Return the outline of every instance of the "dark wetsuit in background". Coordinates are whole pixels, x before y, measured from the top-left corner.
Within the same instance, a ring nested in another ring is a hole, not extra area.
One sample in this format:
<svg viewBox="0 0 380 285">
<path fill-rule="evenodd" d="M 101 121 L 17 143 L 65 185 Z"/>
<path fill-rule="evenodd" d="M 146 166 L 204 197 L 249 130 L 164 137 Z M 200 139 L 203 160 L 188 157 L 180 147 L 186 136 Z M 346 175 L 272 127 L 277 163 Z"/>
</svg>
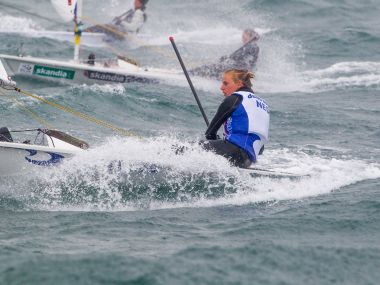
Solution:
<svg viewBox="0 0 380 285">
<path fill-rule="evenodd" d="M 256 40 L 253 39 L 247 43 L 237 50 L 228 56 L 224 56 L 220 58 L 218 63 L 214 64 L 201 66 L 190 70 L 189 71 L 190 74 L 195 75 L 212 78 L 219 79 L 222 77 L 224 71 L 234 68 L 239 69 L 249 70 L 249 71 L 253 70 L 256 64 L 258 57 L 259 52 L 259 48 Z"/>
<path fill-rule="evenodd" d="M 12 136 L 11 136 L 10 132 L 7 127 L 1 127 L 0 130 L 0 141 L 5 142 L 3 141 L 8 142 L 13 142 Z"/>
</svg>

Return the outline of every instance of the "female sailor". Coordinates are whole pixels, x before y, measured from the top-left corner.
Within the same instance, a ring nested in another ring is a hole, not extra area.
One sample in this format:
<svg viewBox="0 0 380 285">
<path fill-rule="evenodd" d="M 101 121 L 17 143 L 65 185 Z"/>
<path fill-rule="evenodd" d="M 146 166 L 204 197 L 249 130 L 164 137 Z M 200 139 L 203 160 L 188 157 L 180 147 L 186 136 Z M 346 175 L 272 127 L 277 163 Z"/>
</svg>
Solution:
<svg viewBox="0 0 380 285">
<path fill-rule="evenodd" d="M 210 150 L 229 159 L 231 163 L 236 166 L 246 168 L 257 161 L 257 156 L 263 151 L 264 145 L 269 140 L 269 120 L 270 122 L 269 108 L 265 101 L 255 95 L 252 89 L 251 79 L 254 78 L 254 74 L 246 70 L 231 69 L 224 72 L 221 88 L 225 98 L 219 107 L 205 134 L 207 140 L 202 142 L 202 146 L 207 150 Z M 217 134 L 218 130 L 224 123 L 224 138 L 220 140 Z"/>
</svg>

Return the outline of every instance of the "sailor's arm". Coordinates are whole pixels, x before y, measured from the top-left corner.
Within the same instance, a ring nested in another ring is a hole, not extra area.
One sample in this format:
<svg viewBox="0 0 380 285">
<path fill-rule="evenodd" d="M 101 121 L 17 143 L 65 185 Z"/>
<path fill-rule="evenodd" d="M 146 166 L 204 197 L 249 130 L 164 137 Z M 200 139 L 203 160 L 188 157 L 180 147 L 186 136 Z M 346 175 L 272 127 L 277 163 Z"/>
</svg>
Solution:
<svg viewBox="0 0 380 285">
<path fill-rule="evenodd" d="M 205 134 L 207 140 L 213 140 L 217 139 L 217 132 L 221 126 L 231 115 L 236 109 L 242 101 L 242 97 L 238 95 L 233 95 L 226 97 L 219 107 L 216 114 L 212 120 Z"/>
<path fill-rule="evenodd" d="M 130 16 L 130 15 L 134 13 L 134 9 L 129 9 L 129 10 L 118 16 L 113 18 L 112 23 L 114 25 L 121 25 L 119 24 Z"/>
<path fill-rule="evenodd" d="M 131 22 L 123 21 L 122 21 L 120 25 L 127 31 L 130 32 L 138 32 L 139 28 L 140 29 L 144 22 L 144 13 L 142 10 L 138 9 L 139 10 L 136 10 L 132 18 Z"/>
<path fill-rule="evenodd" d="M 247 56 L 252 55 L 256 57 L 257 57 L 259 52 L 259 48 L 256 42 L 252 41 L 250 41 L 241 47 L 231 54 L 230 54 L 229 58 L 234 59 L 232 60 L 239 61 L 244 60 Z"/>
</svg>

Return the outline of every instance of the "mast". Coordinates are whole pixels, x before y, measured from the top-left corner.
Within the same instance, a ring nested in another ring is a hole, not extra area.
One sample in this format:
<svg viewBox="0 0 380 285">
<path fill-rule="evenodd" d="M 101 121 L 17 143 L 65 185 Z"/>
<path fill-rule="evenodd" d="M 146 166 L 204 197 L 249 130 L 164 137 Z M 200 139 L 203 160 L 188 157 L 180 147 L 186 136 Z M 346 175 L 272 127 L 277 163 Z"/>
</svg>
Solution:
<svg viewBox="0 0 380 285">
<path fill-rule="evenodd" d="M 80 41 L 82 30 L 83 25 L 82 20 L 82 0 L 77 0 L 76 3 L 76 5 L 74 9 L 74 21 L 75 25 L 74 28 L 74 32 L 75 36 L 74 41 L 75 46 L 74 51 L 74 60 L 75 62 L 79 62 L 79 57 Z"/>
</svg>

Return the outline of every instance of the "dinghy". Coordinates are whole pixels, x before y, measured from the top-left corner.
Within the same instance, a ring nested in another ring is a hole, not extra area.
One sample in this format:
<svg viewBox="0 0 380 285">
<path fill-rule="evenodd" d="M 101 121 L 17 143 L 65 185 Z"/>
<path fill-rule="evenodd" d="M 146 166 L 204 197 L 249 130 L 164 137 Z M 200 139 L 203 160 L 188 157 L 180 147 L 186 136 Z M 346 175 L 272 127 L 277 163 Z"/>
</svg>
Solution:
<svg viewBox="0 0 380 285">
<path fill-rule="evenodd" d="M 75 26 L 75 38 L 73 35 L 75 47 L 73 60 L 62 60 L 48 59 L 25 56 L 0 55 L 0 58 L 4 65 L 9 75 L 24 75 L 42 79 L 46 79 L 68 83 L 91 84 L 125 83 L 134 82 L 157 82 L 158 80 L 173 79 L 180 79 L 181 77 L 178 71 L 140 67 L 131 59 L 120 57 L 113 59 L 100 60 L 91 55 L 85 60 L 79 60 L 79 51 L 81 39 L 84 34 L 81 32 L 82 22 L 82 1 L 57 1 L 51 1 L 64 20 L 74 20 Z"/>
<path fill-rule="evenodd" d="M 178 80 L 183 81 L 183 77 L 179 71 L 174 71 L 156 68 L 147 68 L 141 67 L 120 58 L 113 61 L 96 62 L 97 60 L 90 59 L 86 62 L 55 60 L 32 57 L 24 56 L 24 57 L 0 54 L 0 59 L 3 63 L 7 71 L 11 76 L 16 75 L 21 75 L 65 83 L 92 84 L 127 83 L 133 82 L 152 83 L 168 80 Z"/>
<path fill-rule="evenodd" d="M 68 29 L 64 31 L 62 30 L 34 30 L 32 29 L 27 31 L 23 30 L 9 30 L 5 29 L 0 31 L 2 33 L 7 34 L 12 37 L 13 36 L 18 36 L 36 38 L 47 38 L 59 41 L 73 42 L 74 34 L 72 30 Z M 63 0 L 49 0 L 57 13 L 63 21 L 68 23 L 73 21 L 74 17 L 74 9 L 75 11 L 76 0 L 71 0 L 67 1 Z M 110 40 L 106 34 L 97 32 L 83 32 L 81 35 L 81 40 L 84 45 L 91 47 L 109 47 Z M 17 11 L 22 11 L 26 14 L 30 14 L 35 17 L 37 14 L 31 13 L 27 10 L 20 9 L 20 8 L 11 4 L 1 3 L 0 5 L 10 9 L 14 9 Z M 50 20 L 47 17 L 41 16 L 44 20 Z"/>
<path fill-rule="evenodd" d="M 18 175 L 26 173 L 38 168 L 55 165 L 79 152 L 83 151 L 89 147 L 87 143 L 62 132 L 57 130 L 41 129 L 14 131 L 14 133 L 23 134 L 28 138 L 33 138 L 33 142 L 29 139 L 23 139 L 19 141 L 15 141 L 8 128 L 2 127 L 0 130 L 0 177 Z M 16 84 L 8 75 L 0 61 L 0 87 L 6 90 L 16 90 Z"/>
<path fill-rule="evenodd" d="M 269 169 L 260 168 L 256 166 L 256 163 L 252 163 L 251 165 L 245 168 L 239 167 L 239 172 L 248 172 L 252 176 L 265 176 L 281 178 L 294 178 L 305 177 L 309 175 L 307 175 L 292 173 L 280 171 Z M 196 92 L 189 75 L 180 54 L 178 50 L 173 37 L 168 37 L 171 43 L 175 52 L 179 62 L 182 68 L 189 85 L 192 92 L 200 110 L 206 124 L 206 126 L 209 126 L 209 121 L 204 111 L 201 103 Z M 184 148 L 180 148 L 175 151 L 182 154 Z M 263 146 L 258 154 L 262 154 Z"/>
<path fill-rule="evenodd" d="M 4 127 L 0 129 L 0 177 L 9 176 L 14 176 L 28 173 L 33 171 L 38 171 L 39 168 L 56 165 L 59 163 L 88 148 L 88 144 L 87 143 L 62 132 L 56 130 L 40 129 L 35 130 L 36 134 L 35 139 L 32 143 L 28 140 L 21 142 L 14 142 L 9 129 Z"/>
<path fill-rule="evenodd" d="M 74 22 L 78 22 L 78 30 L 82 30 L 83 25 L 81 21 L 82 15 L 82 0 L 70 0 L 66 1 L 58 0 L 49 0 L 62 20 L 66 22 L 70 22 L 74 20 Z M 110 42 L 114 41 L 116 37 L 111 37 L 106 34 L 108 33 L 98 32 L 89 32 L 85 31 L 80 33 L 81 41 L 84 45 L 98 47 L 108 47 Z M 40 33 L 40 36 L 50 37 L 51 38 L 62 41 L 72 41 L 73 37 L 73 32 L 55 31 L 46 31 Z M 126 38 L 122 36 L 123 33 L 117 30 L 113 31 L 119 34 L 121 35 L 117 38 L 121 40 Z M 107 26 L 105 25 L 99 25 L 102 26 Z M 114 30 L 115 28 L 111 29 Z"/>
</svg>

